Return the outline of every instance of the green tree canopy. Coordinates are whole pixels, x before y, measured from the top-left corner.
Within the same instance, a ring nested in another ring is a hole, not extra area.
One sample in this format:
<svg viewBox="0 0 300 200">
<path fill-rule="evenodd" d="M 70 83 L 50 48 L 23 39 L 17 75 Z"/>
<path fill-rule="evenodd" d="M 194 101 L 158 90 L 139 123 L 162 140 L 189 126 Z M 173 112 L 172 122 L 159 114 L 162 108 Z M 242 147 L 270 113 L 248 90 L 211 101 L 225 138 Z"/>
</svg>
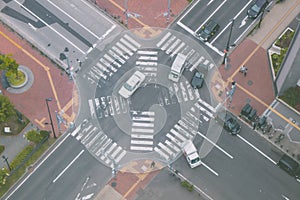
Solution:
<svg viewBox="0 0 300 200">
<path fill-rule="evenodd" d="M 0 69 L 3 70 L 7 70 L 8 76 L 11 73 L 17 74 L 15 75 L 18 76 L 18 68 L 19 64 L 17 64 L 16 60 L 13 59 L 11 54 L 3 55 L 5 54 L 0 54 Z"/>
<path fill-rule="evenodd" d="M 5 122 L 8 118 L 14 114 L 15 114 L 15 110 L 13 105 L 10 101 L 9 98 L 3 95 L 0 95 L 0 123 Z"/>
</svg>

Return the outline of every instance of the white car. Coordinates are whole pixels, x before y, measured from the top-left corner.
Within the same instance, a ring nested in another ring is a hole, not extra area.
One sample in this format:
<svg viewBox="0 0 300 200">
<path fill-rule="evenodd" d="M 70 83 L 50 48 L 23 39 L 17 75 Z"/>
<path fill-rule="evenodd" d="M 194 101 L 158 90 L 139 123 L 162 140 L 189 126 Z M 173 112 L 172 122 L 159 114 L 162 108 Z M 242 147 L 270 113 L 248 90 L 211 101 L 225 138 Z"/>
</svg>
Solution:
<svg viewBox="0 0 300 200">
<path fill-rule="evenodd" d="M 145 75 L 141 72 L 140 71 L 136 71 L 124 84 L 120 89 L 119 92 L 120 95 L 125 98 L 129 98 L 137 89 L 145 79 Z"/>
</svg>

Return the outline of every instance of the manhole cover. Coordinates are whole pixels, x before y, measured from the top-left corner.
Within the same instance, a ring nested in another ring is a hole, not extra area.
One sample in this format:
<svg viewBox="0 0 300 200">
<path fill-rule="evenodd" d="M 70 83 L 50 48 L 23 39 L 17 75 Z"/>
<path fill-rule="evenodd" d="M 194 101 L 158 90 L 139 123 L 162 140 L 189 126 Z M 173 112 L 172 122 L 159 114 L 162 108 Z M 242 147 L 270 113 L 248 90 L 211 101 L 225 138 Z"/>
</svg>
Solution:
<svg viewBox="0 0 300 200">
<path fill-rule="evenodd" d="M 116 182 L 112 182 L 111 185 L 112 187 L 116 187 L 117 183 Z"/>
<path fill-rule="evenodd" d="M 250 87 L 253 83 L 254 82 L 250 80 L 247 82 Z"/>
</svg>

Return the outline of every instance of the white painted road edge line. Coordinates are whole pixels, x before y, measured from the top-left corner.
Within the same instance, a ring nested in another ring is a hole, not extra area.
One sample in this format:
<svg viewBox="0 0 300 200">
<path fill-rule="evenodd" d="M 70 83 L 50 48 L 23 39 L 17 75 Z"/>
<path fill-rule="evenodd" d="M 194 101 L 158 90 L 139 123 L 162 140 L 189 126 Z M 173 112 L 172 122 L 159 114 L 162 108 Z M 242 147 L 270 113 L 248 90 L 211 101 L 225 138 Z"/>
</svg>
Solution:
<svg viewBox="0 0 300 200">
<path fill-rule="evenodd" d="M 75 162 L 84 151 L 85 150 L 81 150 L 81 152 L 73 159 L 61 173 L 53 180 L 53 183 L 55 183 L 63 174 L 71 165 Z"/>
<path fill-rule="evenodd" d="M 238 134 L 237 133 L 237 137 L 238 137 L 254 149 L 270 161 L 274 164 L 276 165 L 277 163 L 264 153 L 248 141 L 244 138 Z"/>
<path fill-rule="evenodd" d="M 230 158 L 233 159 L 233 156 L 231 155 L 219 146 L 215 143 L 211 141 L 211 140 L 201 133 L 199 132 L 197 132 L 199 135 L 208 141 L 216 147 L 226 155 Z"/>
<path fill-rule="evenodd" d="M 188 9 L 188 12 L 187 10 L 183 16 L 182 14 L 182 16 L 177 22 L 177 23 L 181 21 L 194 7 L 198 4 L 200 0 L 196 0 L 198 1 L 192 6 Z"/>
<path fill-rule="evenodd" d="M 71 19 L 83 28 L 92 35 L 98 39 L 100 38 L 94 33 L 78 21 L 70 15 L 63 10 L 58 6 L 51 1 L 49 0 L 47 0 L 48 2 L 60 11 Z"/>
<path fill-rule="evenodd" d="M 34 13 L 22 4 L 20 3 L 16 0 L 13 1 L 16 2 L 18 5 L 29 13 L 40 21 L 44 24 L 50 29 L 56 33 L 65 40 L 73 46 L 83 54 L 86 53 L 78 47 L 78 46 L 73 43 L 67 38 L 58 31 L 45 22 L 44 20 L 39 17 Z"/>
<path fill-rule="evenodd" d="M 70 135 L 70 133 L 68 133 L 68 135 L 64 138 L 63 139 L 43 160 L 35 167 L 34 168 L 32 172 L 33 173 L 31 173 L 26 177 L 25 177 L 23 181 L 19 184 L 18 185 L 8 196 L 5 200 L 8 200 L 11 195 L 22 186 L 25 181 L 27 181 L 28 178 L 41 166 L 45 161 L 46 160 L 47 160 L 49 156 L 51 156 L 54 151 L 56 151 L 56 150 Z"/>
<path fill-rule="evenodd" d="M 219 174 L 210 167 L 203 162 L 201 160 L 202 165 L 208 169 L 210 171 L 217 176 L 219 176 Z"/>
</svg>

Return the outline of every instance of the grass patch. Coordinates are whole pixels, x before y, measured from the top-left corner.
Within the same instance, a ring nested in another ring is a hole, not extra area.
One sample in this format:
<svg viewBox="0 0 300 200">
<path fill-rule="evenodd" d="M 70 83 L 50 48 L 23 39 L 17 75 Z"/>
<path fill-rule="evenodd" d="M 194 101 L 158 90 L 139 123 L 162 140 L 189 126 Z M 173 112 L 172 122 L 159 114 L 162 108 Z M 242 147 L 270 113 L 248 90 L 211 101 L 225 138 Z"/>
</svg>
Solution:
<svg viewBox="0 0 300 200">
<path fill-rule="evenodd" d="M 7 75 L 7 79 L 10 85 L 11 84 L 13 86 L 18 86 L 24 83 L 26 79 L 25 80 L 25 75 L 22 71 L 18 70 L 17 74 L 13 73 L 12 72 L 8 74 L 8 71 L 6 75 Z M 18 73 L 18 77 L 17 75 Z"/>
<path fill-rule="evenodd" d="M 17 114 L 13 114 L 15 115 L 10 116 L 6 122 L 2 123 L 0 123 L 0 134 L 3 135 L 16 135 L 20 133 L 27 125 L 29 122 L 29 120 L 23 115 L 19 114 L 19 117 Z M 4 133 L 4 127 L 10 127 L 11 131 L 11 133 Z M 21 115 L 21 119 L 20 117 Z"/>
<path fill-rule="evenodd" d="M 193 185 L 189 183 L 189 182 L 185 180 L 186 181 L 182 181 L 181 184 L 181 186 L 185 187 L 185 189 L 186 187 L 188 191 L 193 191 Z"/>
<path fill-rule="evenodd" d="M 288 48 L 293 38 L 295 32 L 289 29 L 287 29 L 283 35 L 278 39 L 276 41 L 275 45 L 281 48 Z"/>
<path fill-rule="evenodd" d="M 35 151 L 30 158 L 26 161 L 22 167 L 21 167 L 10 176 L 8 177 L 6 182 L 4 185 L 0 185 L 0 197 L 1 197 L 8 191 L 10 187 L 20 179 L 26 171 L 26 169 L 37 161 L 40 157 L 55 141 L 55 139 L 54 138 L 50 138 L 40 146 L 40 148 Z M 23 151 L 26 151 L 27 154 L 29 152 L 27 152 L 31 147 L 26 146 Z M 15 161 L 15 163 L 22 162 L 19 160 L 17 161 Z M 19 159 L 22 159 L 23 157 L 24 156 L 20 156 Z M 20 155 L 22 153 L 21 151 Z"/>
<path fill-rule="evenodd" d="M 0 145 L 0 155 L 4 152 L 5 148 L 5 146 L 4 145 Z"/>
<path fill-rule="evenodd" d="M 283 95 L 278 97 L 281 99 L 289 105 L 294 108 L 298 110 L 300 106 L 300 88 L 296 86 L 297 87 L 291 87 L 285 91 Z"/>
</svg>

